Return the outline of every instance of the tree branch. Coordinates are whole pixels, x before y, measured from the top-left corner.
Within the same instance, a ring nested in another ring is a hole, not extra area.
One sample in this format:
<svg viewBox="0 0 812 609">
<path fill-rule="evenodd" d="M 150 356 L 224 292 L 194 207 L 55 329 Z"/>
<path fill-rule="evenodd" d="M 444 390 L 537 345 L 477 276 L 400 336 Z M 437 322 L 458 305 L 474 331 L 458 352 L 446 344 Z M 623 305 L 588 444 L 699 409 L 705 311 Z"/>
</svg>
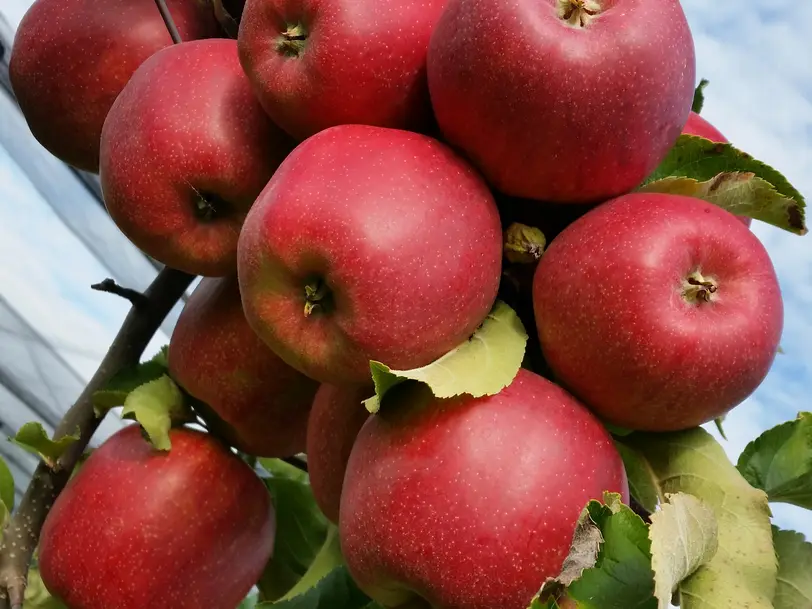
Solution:
<svg viewBox="0 0 812 609">
<path fill-rule="evenodd" d="M 54 440 L 80 430 L 79 440 L 71 445 L 58 460 L 53 469 L 40 462 L 16 512 L 9 521 L 0 544 L 0 608 L 22 609 L 29 564 L 38 542 L 41 529 L 52 505 L 68 481 L 75 466 L 102 419 L 95 414 L 92 401 L 93 394 L 107 385 L 114 375 L 123 369 L 137 365 L 144 351 L 166 316 L 192 282 L 194 276 L 172 269 L 164 268 L 144 293 L 142 304 L 132 307 L 116 337 L 96 372 L 73 406 L 69 409 L 54 432 Z"/>
<path fill-rule="evenodd" d="M 110 293 L 121 297 L 129 301 L 134 307 L 144 306 L 146 302 L 146 297 L 142 293 L 132 289 L 119 286 L 112 278 L 107 278 L 101 282 L 90 286 L 94 290 Z"/>
</svg>

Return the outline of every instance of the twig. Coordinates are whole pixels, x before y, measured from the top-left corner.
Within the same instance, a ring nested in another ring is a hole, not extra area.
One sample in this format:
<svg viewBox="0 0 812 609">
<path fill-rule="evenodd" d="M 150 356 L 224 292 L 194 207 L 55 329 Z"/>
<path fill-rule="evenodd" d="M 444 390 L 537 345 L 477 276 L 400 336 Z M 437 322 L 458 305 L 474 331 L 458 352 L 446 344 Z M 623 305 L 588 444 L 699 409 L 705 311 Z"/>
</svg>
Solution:
<svg viewBox="0 0 812 609">
<path fill-rule="evenodd" d="M 145 306 L 147 300 L 143 293 L 137 291 L 132 289 L 119 286 L 112 278 L 108 278 L 99 283 L 90 285 L 91 289 L 116 295 L 130 301 L 134 307 Z"/>
<path fill-rule="evenodd" d="M 174 44 L 178 44 L 182 42 L 179 32 L 166 4 L 165 0 L 155 0 L 155 2 L 167 29 Z"/>
<path fill-rule="evenodd" d="M 80 430 L 80 438 L 66 450 L 52 469 L 42 462 L 38 466 L 17 510 L 8 523 L 0 548 L 0 608 L 22 609 L 29 565 L 38 541 L 40 532 L 51 506 L 70 478 L 71 473 L 101 421 L 94 412 L 92 397 L 95 392 L 107 385 L 111 378 L 121 370 L 138 364 L 144 351 L 166 316 L 191 283 L 195 276 L 165 267 L 158 275 L 143 295 L 144 305 L 132 307 L 111 346 L 96 372 L 75 403 L 66 413 L 54 433 L 54 440 Z"/>
</svg>

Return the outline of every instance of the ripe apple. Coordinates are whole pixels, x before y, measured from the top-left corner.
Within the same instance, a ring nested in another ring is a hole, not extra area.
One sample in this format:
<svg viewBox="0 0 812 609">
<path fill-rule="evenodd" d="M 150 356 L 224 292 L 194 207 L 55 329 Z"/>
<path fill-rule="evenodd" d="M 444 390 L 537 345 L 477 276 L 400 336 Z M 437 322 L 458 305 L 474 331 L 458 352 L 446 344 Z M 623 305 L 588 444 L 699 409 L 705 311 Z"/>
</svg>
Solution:
<svg viewBox="0 0 812 609">
<path fill-rule="evenodd" d="M 251 327 L 287 363 L 318 381 L 338 384 L 370 382 L 369 360 L 378 360 L 396 369 L 410 369 L 428 364 L 469 338 L 493 306 L 500 278 L 502 239 L 498 211 L 487 185 L 469 165 L 446 146 L 428 136 L 387 128 L 346 124 L 324 130 L 299 145 L 282 164 L 249 213 L 238 242 L 238 274 L 245 313 Z"/>
<path fill-rule="evenodd" d="M 340 500 L 344 476 L 349 456 L 359 430 L 370 414 L 361 402 L 375 394 L 374 387 L 368 384 L 356 385 L 341 385 L 321 384 L 313 401 L 307 431 L 307 460 L 310 483 L 316 503 L 324 514 L 331 522 L 338 524 Z"/>
<path fill-rule="evenodd" d="M 728 141 L 724 135 L 715 127 L 698 113 L 691 111 L 682 132 L 684 134 L 702 137 L 718 143 L 727 143 Z"/>
<path fill-rule="evenodd" d="M 398 387 L 386 399 L 379 414 L 371 417 L 361 430 L 349 458 L 341 503 L 339 534 L 348 569 L 363 591 L 386 606 L 398 606 L 417 593 L 437 609 L 526 609 L 546 578 L 557 575 L 569 550 L 577 520 L 583 508 L 592 499 L 601 499 L 604 491 L 617 492 L 628 502 L 628 487 L 623 463 L 608 432 L 586 408 L 560 387 L 528 370 L 520 370 L 512 384 L 495 396 L 479 398 L 467 396 L 444 400 L 435 398 L 427 386 L 418 383 Z"/>
<path fill-rule="evenodd" d="M 194 274 L 209 276 L 222 276 L 236 272 L 236 249 L 239 232 L 247 211 L 293 145 L 288 136 L 272 123 L 256 100 L 238 61 L 236 40 L 214 39 L 181 43 L 157 52 L 139 67 L 110 110 L 102 132 L 100 178 L 106 206 L 114 222 L 132 242 L 150 256 L 171 267 Z"/>
<path fill-rule="evenodd" d="M 276 519 L 267 490 L 251 469 L 210 435 L 181 427 L 170 431 L 171 451 L 157 452 L 143 436 L 139 425 L 130 425 L 114 434 L 92 453 L 56 500 L 41 532 L 39 563 L 42 579 L 49 591 L 73 609 L 200 609 L 234 609 L 245 596 L 259 577 L 273 550 Z"/>
<path fill-rule="evenodd" d="M 23 114 L 35 138 L 56 157 L 78 168 L 91 172 L 98 172 L 100 139 L 104 120 L 114 101 L 139 65 L 158 50 L 173 43 L 153 0 L 35 0 L 19 24 L 13 44 L 9 66 L 10 81 Z M 167 4 L 183 40 L 217 37 L 220 31 L 210 6 L 204 0 L 167 0 Z"/>
<path fill-rule="evenodd" d="M 264 457 L 284 457 L 305 451 L 308 415 L 318 384 L 287 365 L 266 346 L 249 327 L 243 313 L 236 274 L 225 278 L 204 278 L 191 295 L 181 313 L 170 340 L 168 358 L 170 374 L 190 394 L 207 405 L 225 426 L 217 428 L 235 447 L 249 454 Z"/>
<path fill-rule="evenodd" d="M 679 0 L 513 0 L 450 0 L 429 41 L 427 72 L 432 104 L 441 130 L 448 142 L 464 151 L 496 189 L 509 195 L 560 203 L 600 202 L 633 189 L 654 170 L 675 143 L 692 107 L 695 77 L 695 52 L 692 36 Z"/>
<path fill-rule="evenodd" d="M 262 105 L 277 124 L 297 138 L 303 139 L 328 127 L 343 124 L 362 124 L 417 130 L 430 126 L 431 111 L 425 69 L 429 38 L 447 0 L 333 0 L 305 0 L 292 4 L 287 0 L 247 0 L 239 30 L 240 59 Z"/>
<path fill-rule="evenodd" d="M 595 208 L 566 229 L 551 243 L 537 267 L 533 288 L 535 317 L 543 353 L 556 378 L 606 421 L 634 430 L 669 431 L 694 427 L 725 414 L 751 394 L 765 378 L 776 354 L 783 325 L 783 303 L 776 275 L 765 247 L 734 215 L 706 201 L 677 195 L 641 193 L 625 195 Z"/>
<path fill-rule="evenodd" d="M 700 115 L 692 111 L 682 131 L 683 134 L 699 136 L 717 143 L 728 143 L 726 137 L 714 126 Z M 738 216 L 741 222 L 747 226 L 751 226 L 752 220 L 750 217 L 742 216 Z"/>
</svg>

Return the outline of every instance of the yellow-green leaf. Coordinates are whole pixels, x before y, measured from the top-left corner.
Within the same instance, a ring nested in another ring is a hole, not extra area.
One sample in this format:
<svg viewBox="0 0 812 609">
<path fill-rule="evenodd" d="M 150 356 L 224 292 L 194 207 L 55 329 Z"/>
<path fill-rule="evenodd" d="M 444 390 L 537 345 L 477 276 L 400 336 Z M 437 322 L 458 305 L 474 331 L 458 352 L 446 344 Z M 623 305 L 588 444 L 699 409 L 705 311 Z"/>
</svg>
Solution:
<svg viewBox="0 0 812 609">
<path fill-rule="evenodd" d="M 13 476 L 8 466 L 2 458 L 0 458 L 0 500 L 9 512 L 14 509 L 15 497 L 15 486 Z"/>
<path fill-rule="evenodd" d="M 669 609 L 673 594 L 679 583 L 713 558 L 718 548 L 718 527 L 713 510 L 696 497 L 683 493 L 666 495 L 666 501 L 660 505 L 660 509 L 652 514 L 649 535 L 651 542 L 652 564 L 655 580 L 655 596 L 658 600 L 658 609 Z"/>
<path fill-rule="evenodd" d="M 667 177 L 641 187 L 639 192 L 655 192 L 682 195 L 701 199 L 714 204 L 736 215 L 749 217 L 797 234 L 802 235 L 807 232 L 802 205 L 797 201 L 778 192 L 770 183 L 751 172 L 723 172 L 704 182 L 686 177 Z"/>
<path fill-rule="evenodd" d="M 29 422 L 22 426 L 14 437 L 9 439 L 22 448 L 39 456 L 52 469 L 61 455 L 75 442 L 79 439 L 79 430 L 73 435 L 66 435 L 57 440 L 52 440 L 48 435 L 42 425 L 37 422 Z"/>
<path fill-rule="evenodd" d="M 373 360 L 370 364 L 376 395 L 364 402 L 371 414 L 379 410 L 381 400 L 387 391 L 399 384 L 408 380 L 419 381 L 429 386 L 435 396 L 442 398 L 448 398 L 463 394 L 479 397 L 498 393 L 512 382 L 521 367 L 528 336 L 521 321 L 513 310 L 505 302 L 497 301 L 493 309 L 472 337 L 447 354 L 426 366 L 412 370 L 394 370 L 379 362 Z"/>
<path fill-rule="evenodd" d="M 185 405 L 183 396 L 179 388 L 169 376 L 164 375 L 157 379 L 146 383 L 136 388 L 127 395 L 122 412 L 122 417 L 133 418 L 144 428 L 154 447 L 160 450 L 171 450 L 171 442 L 168 434 L 173 421 L 183 417 L 185 412 Z"/>
<path fill-rule="evenodd" d="M 700 567 L 678 586 L 682 609 L 773 609 L 772 602 L 776 586 L 777 562 L 773 545 L 769 506 L 766 494 L 750 485 L 732 464 L 717 441 L 701 427 L 681 432 L 650 434 L 638 433 L 623 439 L 647 460 L 659 483 L 660 493 L 687 493 L 701 499 L 714 513 L 718 529 L 718 550 L 711 560 Z"/>
<path fill-rule="evenodd" d="M 727 143 L 716 143 L 698 136 L 683 134 L 679 138 L 666 157 L 652 174 L 647 177 L 643 185 L 670 177 L 683 178 L 690 178 L 699 182 L 711 180 L 722 173 L 741 172 L 751 173 L 773 186 L 776 191 L 788 199 L 792 199 L 797 203 L 799 216 L 789 222 L 800 235 L 806 232 L 805 217 L 805 201 L 802 195 L 780 172 Z"/>
</svg>

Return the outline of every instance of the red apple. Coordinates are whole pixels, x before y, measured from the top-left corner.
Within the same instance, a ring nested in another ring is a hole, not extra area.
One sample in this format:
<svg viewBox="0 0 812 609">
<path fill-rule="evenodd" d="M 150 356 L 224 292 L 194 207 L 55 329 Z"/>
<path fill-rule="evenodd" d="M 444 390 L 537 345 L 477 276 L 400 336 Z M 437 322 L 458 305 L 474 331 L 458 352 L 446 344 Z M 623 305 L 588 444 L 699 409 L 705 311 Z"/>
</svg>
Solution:
<svg viewBox="0 0 812 609">
<path fill-rule="evenodd" d="M 98 172 L 100 139 L 104 120 L 114 101 L 139 65 L 158 50 L 173 43 L 153 0 L 36 0 L 25 14 L 16 32 L 9 65 L 9 75 L 16 98 L 34 136 L 43 147 L 62 160 L 78 168 L 92 172 Z M 188 40 L 219 36 L 220 31 L 210 6 L 202 0 L 167 0 L 168 7 L 183 39 Z"/>
<path fill-rule="evenodd" d="M 715 127 L 709 122 L 697 113 L 692 111 L 689 115 L 688 119 L 682 131 L 683 134 L 699 136 L 718 143 L 727 143 L 728 141 L 724 135 Z"/>
<path fill-rule="evenodd" d="M 327 518 L 334 523 L 338 524 L 340 500 L 344 476 L 349 456 L 359 430 L 370 414 L 363 405 L 364 400 L 375 394 L 374 387 L 368 384 L 356 385 L 338 385 L 322 384 L 317 392 L 311 409 L 307 432 L 307 460 L 310 483 L 316 503 Z"/>
<path fill-rule="evenodd" d="M 171 451 L 157 452 L 142 436 L 140 425 L 130 425 L 115 433 L 94 451 L 57 499 L 43 527 L 39 548 L 39 565 L 46 588 L 72 609 L 234 609 L 258 579 L 273 550 L 276 520 L 268 491 L 251 469 L 210 435 L 190 429 L 170 430 Z"/>
<path fill-rule="evenodd" d="M 765 247 L 734 215 L 706 201 L 677 195 L 640 193 L 627 195 L 601 205 L 573 223 L 553 241 L 537 266 L 533 289 L 535 316 L 543 353 L 556 378 L 601 417 L 614 424 L 636 430 L 667 431 L 691 428 L 723 415 L 750 395 L 764 379 L 776 354 L 783 324 L 783 303 L 776 275 Z"/>
<path fill-rule="evenodd" d="M 189 298 L 176 324 L 169 344 L 168 361 L 171 375 L 187 392 L 207 405 L 226 427 L 220 431 L 240 450 L 260 457 L 283 457 L 305 451 L 308 415 L 318 384 L 287 365 L 266 346 L 250 328 L 243 313 L 236 275 L 224 278 L 204 278 Z"/>
<path fill-rule="evenodd" d="M 682 134 L 693 135 L 705 138 L 713 142 L 720 143 L 729 143 L 724 135 L 710 123 L 700 115 L 692 111 L 683 129 Z M 744 216 L 739 216 L 740 221 L 747 226 L 751 226 L 752 218 Z"/>
<path fill-rule="evenodd" d="M 397 606 L 417 593 L 436 609 L 526 609 L 546 578 L 557 575 L 569 550 L 577 520 L 583 508 L 592 499 L 602 499 L 603 491 L 618 492 L 628 502 L 628 487 L 623 463 L 609 434 L 591 413 L 563 389 L 531 372 L 521 369 L 511 385 L 495 396 L 478 398 L 468 396 L 439 401 L 425 385 L 417 384 L 396 389 L 383 404 L 382 410 L 362 427 L 352 451 L 344 480 L 339 529 L 343 553 L 350 573 L 365 593 L 387 606 Z"/>
<path fill-rule="evenodd" d="M 370 382 L 369 360 L 378 360 L 396 369 L 410 369 L 430 363 L 470 337 L 492 308 L 499 285 L 502 241 L 499 214 L 487 185 L 469 165 L 443 144 L 424 135 L 381 127 L 349 125 L 329 128 L 301 143 L 282 164 L 248 215 L 238 243 L 238 272 L 245 314 L 254 331 L 286 362 L 316 380 L 338 384 Z"/>
<path fill-rule="evenodd" d="M 171 267 L 194 274 L 220 277 L 236 272 L 236 251 L 238 236 L 247 211 L 293 145 L 287 136 L 269 120 L 256 100 L 238 61 L 236 41 L 220 39 L 181 43 L 158 52 L 140 66 L 111 109 L 102 131 L 100 175 L 106 206 L 115 223 L 132 242 L 150 256 Z"/>
<path fill-rule="evenodd" d="M 433 33 L 428 51 L 428 81 L 435 115 L 446 140 L 465 151 L 496 189 L 510 195 L 553 202 L 572 203 L 600 202 L 633 189 L 654 170 L 675 143 L 691 109 L 694 92 L 695 56 L 693 40 L 679 0 L 464 0 L 450 0 Z"/>
<path fill-rule="evenodd" d="M 366 124 L 392 128 L 419 129 L 429 126 L 431 113 L 425 70 L 429 38 L 447 0 L 302 0 L 293 4 L 288 0 L 248 0 L 241 20 L 238 39 L 241 61 L 263 106 L 276 123 L 300 140 L 328 127 L 344 124 Z"/>
</svg>

